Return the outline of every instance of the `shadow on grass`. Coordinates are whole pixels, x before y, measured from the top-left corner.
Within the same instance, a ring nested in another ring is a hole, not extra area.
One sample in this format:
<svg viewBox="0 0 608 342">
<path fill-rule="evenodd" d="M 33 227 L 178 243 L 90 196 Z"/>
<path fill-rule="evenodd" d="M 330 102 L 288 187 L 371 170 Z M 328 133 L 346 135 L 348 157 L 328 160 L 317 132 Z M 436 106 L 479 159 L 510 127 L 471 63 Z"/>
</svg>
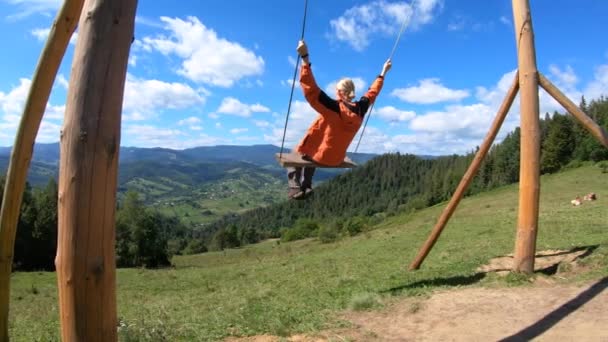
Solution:
<svg viewBox="0 0 608 342">
<path fill-rule="evenodd" d="M 537 322 L 522 330 L 510 336 L 500 340 L 503 342 L 528 341 L 539 336 L 548 330 L 570 314 L 577 310 L 585 304 L 593 299 L 608 287 L 608 277 L 604 277 L 571 300 L 565 303 L 558 308 L 548 314 Z"/>
<path fill-rule="evenodd" d="M 480 272 L 472 275 L 466 276 L 456 276 L 444 278 L 435 278 L 418 281 L 413 283 L 395 287 L 385 290 L 379 292 L 382 293 L 389 293 L 393 295 L 396 295 L 406 290 L 430 287 L 449 286 L 459 286 L 470 285 L 476 283 L 480 281 L 486 276 L 486 272 Z"/>
<path fill-rule="evenodd" d="M 569 250 L 556 252 L 555 253 L 547 254 L 537 254 L 537 257 L 550 257 L 554 256 L 565 255 L 582 251 L 586 251 L 582 254 L 580 255 L 575 259 L 581 259 L 586 257 L 593 253 L 599 246 L 600 245 L 589 245 L 591 246 L 587 246 L 575 247 Z"/>
</svg>

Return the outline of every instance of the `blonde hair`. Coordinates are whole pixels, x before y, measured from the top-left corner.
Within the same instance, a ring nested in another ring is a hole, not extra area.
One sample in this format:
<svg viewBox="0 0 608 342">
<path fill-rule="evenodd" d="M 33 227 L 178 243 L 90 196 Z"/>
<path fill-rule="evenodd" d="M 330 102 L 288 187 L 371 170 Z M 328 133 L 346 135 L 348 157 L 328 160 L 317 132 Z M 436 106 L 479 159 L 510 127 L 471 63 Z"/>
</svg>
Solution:
<svg viewBox="0 0 608 342">
<path fill-rule="evenodd" d="M 336 89 L 342 92 L 344 96 L 346 96 L 350 102 L 355 96 L 355 87 L 354 83 L 351 79 L 347 78 L 342 78 L 336 85 Z"/>
</svg>

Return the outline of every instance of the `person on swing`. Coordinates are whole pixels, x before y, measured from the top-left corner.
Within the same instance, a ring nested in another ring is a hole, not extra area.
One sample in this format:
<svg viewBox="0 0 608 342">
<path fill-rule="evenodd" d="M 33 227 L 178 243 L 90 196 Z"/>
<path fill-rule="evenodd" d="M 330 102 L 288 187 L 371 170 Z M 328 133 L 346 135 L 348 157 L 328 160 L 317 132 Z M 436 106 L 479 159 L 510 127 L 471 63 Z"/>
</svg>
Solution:
<svg viewBox="0 0 608 342">
<path fill-rule="evenodd" d="M 369 89 L 358 101 L 354 101 L 355 95 L 355 86 L 351 79 L 345 78 L 339 81 L 336 86 L 336 99 L 332 99 L 322 90 L 317 85 L 313 75 L 307 45 L 302 39 L 297 46 L 297 51 L 302 60 L 300 76 L 300 82 L 305 98 L 312 108 L 319 114 L 295 150 L 303 159 L 308 160 L 320 165 L 331 166 L 336 166 L 341 164 L 345 158 L 347 149 L 362 124 L 364 116 L 376 99 L 382 88 L 385 74 L 390 70 L 392 64 L 390 59 L 384 63 L 381 73 L 372 83 Z M 287 171 L 289 188 L 287 196 L 291 199 L 303 199 L 312 194 L 312 180 L 316 167 L 288 167 Z"/>
</svg>

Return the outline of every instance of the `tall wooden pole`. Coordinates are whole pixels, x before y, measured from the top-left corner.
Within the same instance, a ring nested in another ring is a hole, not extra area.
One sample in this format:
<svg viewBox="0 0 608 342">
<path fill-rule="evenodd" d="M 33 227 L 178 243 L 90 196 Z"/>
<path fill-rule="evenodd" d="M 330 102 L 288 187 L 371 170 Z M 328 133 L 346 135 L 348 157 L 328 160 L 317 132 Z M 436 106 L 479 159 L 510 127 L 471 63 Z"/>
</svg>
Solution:
<svg viewBox="0 0 608 342">
<path fill-rule="evenodd" d="M 413 270 L 418 269 L 436 242 L 447 223 L 458 205 L 470 183 L 474 177 L 487 153 L 492 145 L 495 138 L 506 117 L 517 94 L 519 86 L 518 75 L 516 72 L 514 80 L 501 106 L 498 111 L 490 129 L 485 138 L 480 148 L 476 154 L 471 164 L 462 178 L 454 194 L 438 220 L 432 231 L 413 262 L 409 265 L 409 270 Z"/>
<path fill-rule="evenodd" d="M 115 214 L 118 156 L 119 151 L 122 103 L 130 45 L 133 37 L 137 0 L 86 0 L 79 26 L 79 35 L 74 57 L 66 107 L 66 114 L 61 139 L 61 153 L 59 187 L 58 216 L 59 229 L 56 262 L 59 296 L 62 341 L 117 341 L 117 329 L 115 267 Z"/>
<path fill-rule="evenodd" d="M 528 0 L 512 0 L 514 18 L 515 36 L 517 44 L 520 88 L 521 128 L 520 170 L 519 206 L 517 232 L 516 236 L 513 271 L 525 273 L 533 273 L 534 267 L 539 207 L 540 179 L 540 133 L 538 83 L 538 75 L 531 13 Z"/>
<path fill-rule="evenodd" d="M 10 278 L 12 267 L 15 237 L 24 189 L 35 140 L 57 72 L 77 23 L 79 19 L 84 0 L 66 0 L 57 15 L 54 21 L 34 74 L 13 147 L 5 185 L 0 216 L 0 341 L 8 341 L 8 321 L 10 290 Z"/>
</svg>

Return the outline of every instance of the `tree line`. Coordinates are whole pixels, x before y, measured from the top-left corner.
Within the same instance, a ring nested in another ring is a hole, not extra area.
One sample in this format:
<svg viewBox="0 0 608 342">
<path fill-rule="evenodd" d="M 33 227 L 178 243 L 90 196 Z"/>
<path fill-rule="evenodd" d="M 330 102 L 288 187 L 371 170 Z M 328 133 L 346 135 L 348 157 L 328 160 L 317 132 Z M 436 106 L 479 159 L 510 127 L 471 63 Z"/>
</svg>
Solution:
<svg viewBox="0 0 608 342">
<path fill-rule="evenodd" d="M 132 267 L 136 266 L 151 267 L 160 267 L 170 265 L 170 259 L 174 254 L 183 253 L 199 253 L 205 251 L 205 246 L 194 246 L 199 242 L 192 238 L 192 229 L 186 226 L 176 217 L 164 215 L 157 210 L 145 206 L 137 193 L 128 191 L 124 199 L 118 207 L 116 218 L 116 245 L 117 267 Z M 23 271 L 45 270 L 50 271 L 55 270 L 54 259 L 56 254 L 58 221 L 57 212 L 58 187 L 54 178 L 50 178 L 46 186 L 42 188 L 32 188 L 28 183 L 24 192 L 14 245 L 13 269 Z M 5 178 L 3 175 L 0 179 L 0 191 L 4 193 Z"/>
</svg>

